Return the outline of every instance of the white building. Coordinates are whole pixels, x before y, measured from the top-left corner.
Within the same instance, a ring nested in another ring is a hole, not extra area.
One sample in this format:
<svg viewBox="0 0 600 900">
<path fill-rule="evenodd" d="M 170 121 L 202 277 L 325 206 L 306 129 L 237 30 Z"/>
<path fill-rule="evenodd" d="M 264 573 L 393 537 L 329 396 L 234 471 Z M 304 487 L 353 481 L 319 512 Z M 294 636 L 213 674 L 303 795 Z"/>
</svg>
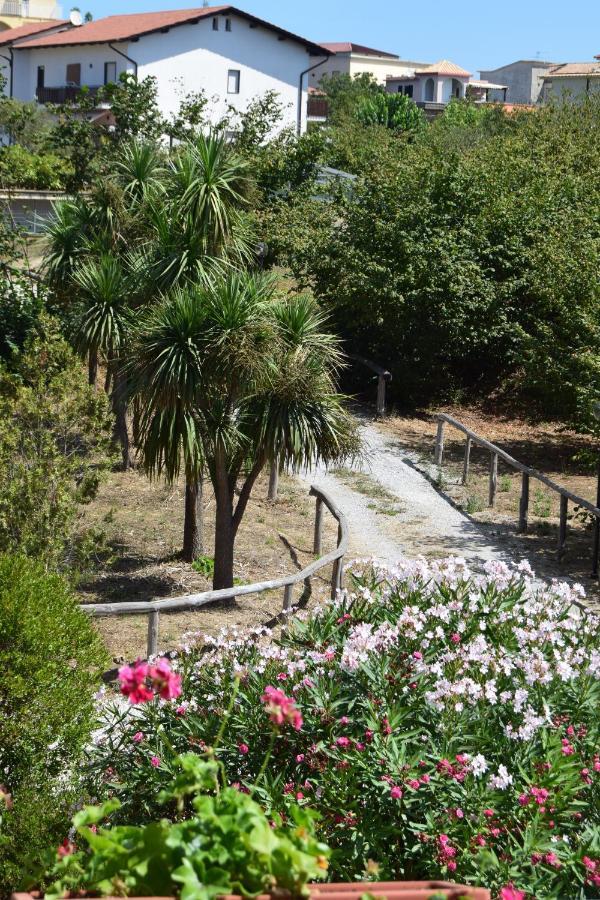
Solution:
<svg viewBox="0 0 600 900">
<path fill-rule="evenodd" d="M 329 51 L 316 44 L 229 5 L 184 10 L 111 16 L 78 26 L 68 23 L 49 34 L 17 35 L 12 41 L 3 33 L 4 50 L 0 58 L 12 97 L 26 101 L 57 102 L 75 96 L 82 85 L 92 89 L 116 80 L 122 72 L 131 72 L 141 79 L 153 75 L 157 80 L 159 108 L 164 117 L 176 112 L 182 95 L 202 89 L 214 101 L 211 108 L 213 119 L 219 120 L 229 105 L 243 112 L 251 100 L 271 89 L 276 91 L 285 107 L 285 124 L 304 130 L 306 123 L 307 92 L 310 70 L 329 56 Z"/>
<path fill-rule="evenodd" d="M 384 86 L 388 78 L 405 74 L 426 64 L 401 59 L 398 55 L 350 42 L 324 42 L 319 45 L 332 55 L 319 65 L 310 75 L 310 87 L 317 87 L 320 80 L 325 75 L 345 74 L 352 78 L 365 73 L 371 74 L 375 80 Z"/>
<path fill-rule="evenodd" d="M 52 0 L 0 0 L 0 30 L 16 28 L 23 25 L 53 19 L 61 19 L 61 7 Z"/>
<path fill-rule="evenodd" d="M 448 60 L 441 60 L 431 65 L 414 67 L 404 74 L 387 79 L 386 88 L 388 92 L 401 93 L 411 97 L 417 104 L 447 104 L 452 98 L 461 99 L 466 96 L 466 91 L 471 75 L 468 71 Z"/>
</svg>

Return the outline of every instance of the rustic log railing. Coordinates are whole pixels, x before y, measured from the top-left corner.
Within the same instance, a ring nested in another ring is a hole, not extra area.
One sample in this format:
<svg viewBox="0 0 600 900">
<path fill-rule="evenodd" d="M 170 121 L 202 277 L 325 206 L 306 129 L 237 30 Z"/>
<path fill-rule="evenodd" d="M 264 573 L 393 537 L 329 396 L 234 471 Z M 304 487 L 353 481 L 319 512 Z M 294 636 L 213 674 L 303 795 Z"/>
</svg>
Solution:
<svg viewBox="0 0 600 900">
<path fill-rule="evenodd" d="M 463 485 L 467 483 L 469 473 L 472 444 L 475 444 L 490 452 L 489 483 L 489 506 L 494 507 L 496 502 L 498 465 L 498 460 L 502 459 L 508 466 L 520 472 L 522 477 L 520 501 L 518 530 L 523 533 L 527 531 L 528 523 L 529 495 L 530 479 L 534 479 L 544 484 L 560 496 L 560 504 L 558 542 L 558 552 L 563 553 L 567 535 L 568 506 L 569 501 L 586 510 L 595 518 L 596 523 L 592 567 L 592 575 L 598 575 L 598 559 L 599 549 L 596 537 L 600 520 L 600 508 L 555 482 L 539 471 L 520 462 L 496 445 L 481 437 L 459 421 L 446 414 L 437 414 L 434 419 L 438 422 L 435 449 L 435 464 L 441 468 L 443 464 L 445 429 L 446 423 L 465 434 L 466 438 L 462 480 Z"/>
<path fill-rule="evenodd" d="M 376 418 L 384 418 L 386 409 L 386 384 L 392 381 L 392 376 L 390 372 L 377 364 L 361 356 L 353 354 L 348 354 L 348 358 L 362 365 L 375 373 L 377 379 Z"/>
<path fill-rule="evenodd" d="M 262 582 L 178 597 L 170 599 L 116 603 L 83 604 L 82 609 L 92 617 L 127 616 L 144 614 L 148 616 L 147 656 L 152 656 L 157 653 L 158 647 L 160 613 L 185 611 L 201 607 L 213 602 L 232 599 L 283 588 L 283 599 L 282 612 L 288 612 L 292 607 L 295 586 L 309 579 L 318 571 L 332 563 L 331 594 L 333 598 L 343 583 L 343 563 L 348 547 L 349 533 L 346 518 L 326 492 L 313 485 L 309 491 L 316 501 L 313 551 L 319 558 L 299 572 L 282 578 Z M 338 524 L 338 536 L 336 548 L 322 558 L 323 506 L 327 508 Z"/>
</svg>

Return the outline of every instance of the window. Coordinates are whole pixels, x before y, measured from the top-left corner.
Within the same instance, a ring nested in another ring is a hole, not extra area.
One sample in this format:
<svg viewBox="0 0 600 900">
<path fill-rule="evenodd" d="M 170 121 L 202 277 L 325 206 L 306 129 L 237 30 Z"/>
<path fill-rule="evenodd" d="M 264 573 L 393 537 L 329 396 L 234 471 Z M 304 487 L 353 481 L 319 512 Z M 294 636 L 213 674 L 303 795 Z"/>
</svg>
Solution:
<svg viewBox="0 0 600 900">
<path fill-rule="evenodd" d="M 228 70 L 227 92 L 230 94 L 238 94 L 240 91 L 240 70 Z"/>
<path fill-rule="evenodd" d="M 232 28 L 232 21 L 230 18 L 226 18 L 225 23 L 225 29 L 227 32 L 231 32 Z"/>
<path fill-rule="evenodd" d="M 117 79 L 116 66 L 116 62 L 104 62 L 104 85 L 115 83 Z"/>
<path fill-rule="evenodd" d="M 212 22 L 212 30 L 214 31 L 218 31 L 219 29 L 219 21 L 218 17 L 213 17 Z"/>
<path fill-rule="evenodd" d="M 45 66 L 38 66 L 37 71 L 37 86 L 38 90 L 45 87 Z"/>
<path fill-rule="evenodd" d="M 67 65 L 66 70 L 66 82 L 68 86 L 81 86 L 81 63 L 72 63 Z"/>
<path fill-rule="evenodd" d="M 404 89 L 404 94 L 410 98 L 414 97 L 413 96 L 413 85 L 406 85 Z"/>
</svg>

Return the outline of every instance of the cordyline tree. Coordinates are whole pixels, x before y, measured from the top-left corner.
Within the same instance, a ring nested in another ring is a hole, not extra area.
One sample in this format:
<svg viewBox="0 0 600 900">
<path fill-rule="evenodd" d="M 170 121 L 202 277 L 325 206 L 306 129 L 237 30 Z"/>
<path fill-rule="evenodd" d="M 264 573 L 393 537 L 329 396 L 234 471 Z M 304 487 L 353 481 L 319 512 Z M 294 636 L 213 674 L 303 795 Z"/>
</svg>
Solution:
<svg viewBox="0 0 600 900">
<path fill-rule="evenodd" d="M 208 277 L 203 284 L 176 290 L 145 315 L 133 334 L 126 367 L 128 382 L 140 408 L 140 451 L 147 471 L 173 478 L 183 465 L 189 480 L 203 466 L 209 474 L 216 498 L 214 589 L 233 587 L 235 539 L 255 482 L 267 463 L 295 470 L 311 464 L 339 462 L 356 454 L 360 448 L 356 425 L 335 385 L 342 358 L 337 340 L 325 330 L 323 317 L 310 297 L 277 298 L 272 278 L 240 271 Z"/>
<path fill-rule="evenodd" d="M 130 325 L 136 315 L 174 288 L 196 283 L 202 278 L 249 259 L 251 240 L 246 211 L 253 184 L 246 163 L 220 135 L 199 135 L 194 142 L 183 145 L 168 159 L 158 147 L 138 141 L 124 145 L 114 161 L 112 175 L 87 197 L 59 204 L 56 220 L 49 226 L 46 266 L 49 281 L 57 295 L 71 304 L 75 347 L 87 358 L 91 383 L 95 383 L 99 359 L 107 365 L 107 387 L 110 391 L 115 417 L 115 436 L 121 447 L 124 469 L 131 464 L 127 423 L 127 375 L 120 362 L 128 356 Z M 186 453 L 181 461 L 187 473 L 183 556 L 190 561 L 202 552 L 201 518 L 202 468 Z M 171 479 L 180 469 L 172 462 L 159 470 Z"/>
</svg>

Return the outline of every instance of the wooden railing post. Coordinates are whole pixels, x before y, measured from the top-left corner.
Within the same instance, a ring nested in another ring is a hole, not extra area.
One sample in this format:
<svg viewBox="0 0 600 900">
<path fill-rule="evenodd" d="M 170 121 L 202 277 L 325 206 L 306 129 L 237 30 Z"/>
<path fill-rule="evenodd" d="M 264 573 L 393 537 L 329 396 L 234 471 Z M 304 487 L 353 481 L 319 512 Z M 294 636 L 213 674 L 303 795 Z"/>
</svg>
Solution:
<svg viewBox="0 0 600 900">
<path fill-rule="evenodd" d="M 498 469 L 498 456 L 495 452 L 490 455 L 489 491 L 489 506 L 493 508 L 496 504 L 497 483 Z"/>
<path fill-rule="evenodd" d="M 463 485 L 466 485 L 468 480 L 470 464 L 470 457 L 472 445 L 472 441 L 471 437 L 467 436 L 465 448 L 465 452 L 463 468 L 463 472 L 462 481 Z"/>
<path fill-rule="evenodd" d="M 562 554 L 564 550 L 566 539 L 568 507 L 568 498 L 562 494 L 560 497 L 560 515 L 558 541 L 558 553 Z"/>
<path fill-rule="evenodd" d="M 522 474 L 522 482 L 519 512 L 519 523 L 518 528 L 519 532 L 523 533 L 527 532 L 528 524 L 529 491 L 529 474 L 525 470 Z"/>
<path fill-rule="evenodd" d="M 322 552 L 323 513 L 323 502 L 321 498 L 317 496 L 316 499 L 314 536 L 314 543 L 313 550 L 315 555 L 320 556 Z"/>
<path fill-rule="evenodd" d="M 158 650 L 159 620 L 159 614 L 158 610 L 154 610 L 149 614 L 148 621 L 147 650 L 148 658 L 157 654 Z"/>
<path fill-rule="evenodd" d="M 276 502 L 278 495 L 279 467 L 278 460 L 274 460 L 271 465 L 268 492 L 268 500 Z"/>
<path fill-rule="evenodd" d="M 377 393 L 376 414 L 378 418 L 383 418 L 385 415 L 386 393 L 386 378 L 383 374 L 379 374 L 378 379 Z"/>
<path fill-rule="evenodd" d="M 294 588 L 293 583 L 285 586 L 284 590 L 283 609 L 284 612 L 288 612 L 292 608 L 293 602 L 293 590 Z"/>
<path fill-rule="evenodd" d="M 441 467 L 443 459 L 444 443 L 445 420 L 439 420 L 438 422 L 436 439 L 435 454 L 435 464 Z"/>
</svg>

